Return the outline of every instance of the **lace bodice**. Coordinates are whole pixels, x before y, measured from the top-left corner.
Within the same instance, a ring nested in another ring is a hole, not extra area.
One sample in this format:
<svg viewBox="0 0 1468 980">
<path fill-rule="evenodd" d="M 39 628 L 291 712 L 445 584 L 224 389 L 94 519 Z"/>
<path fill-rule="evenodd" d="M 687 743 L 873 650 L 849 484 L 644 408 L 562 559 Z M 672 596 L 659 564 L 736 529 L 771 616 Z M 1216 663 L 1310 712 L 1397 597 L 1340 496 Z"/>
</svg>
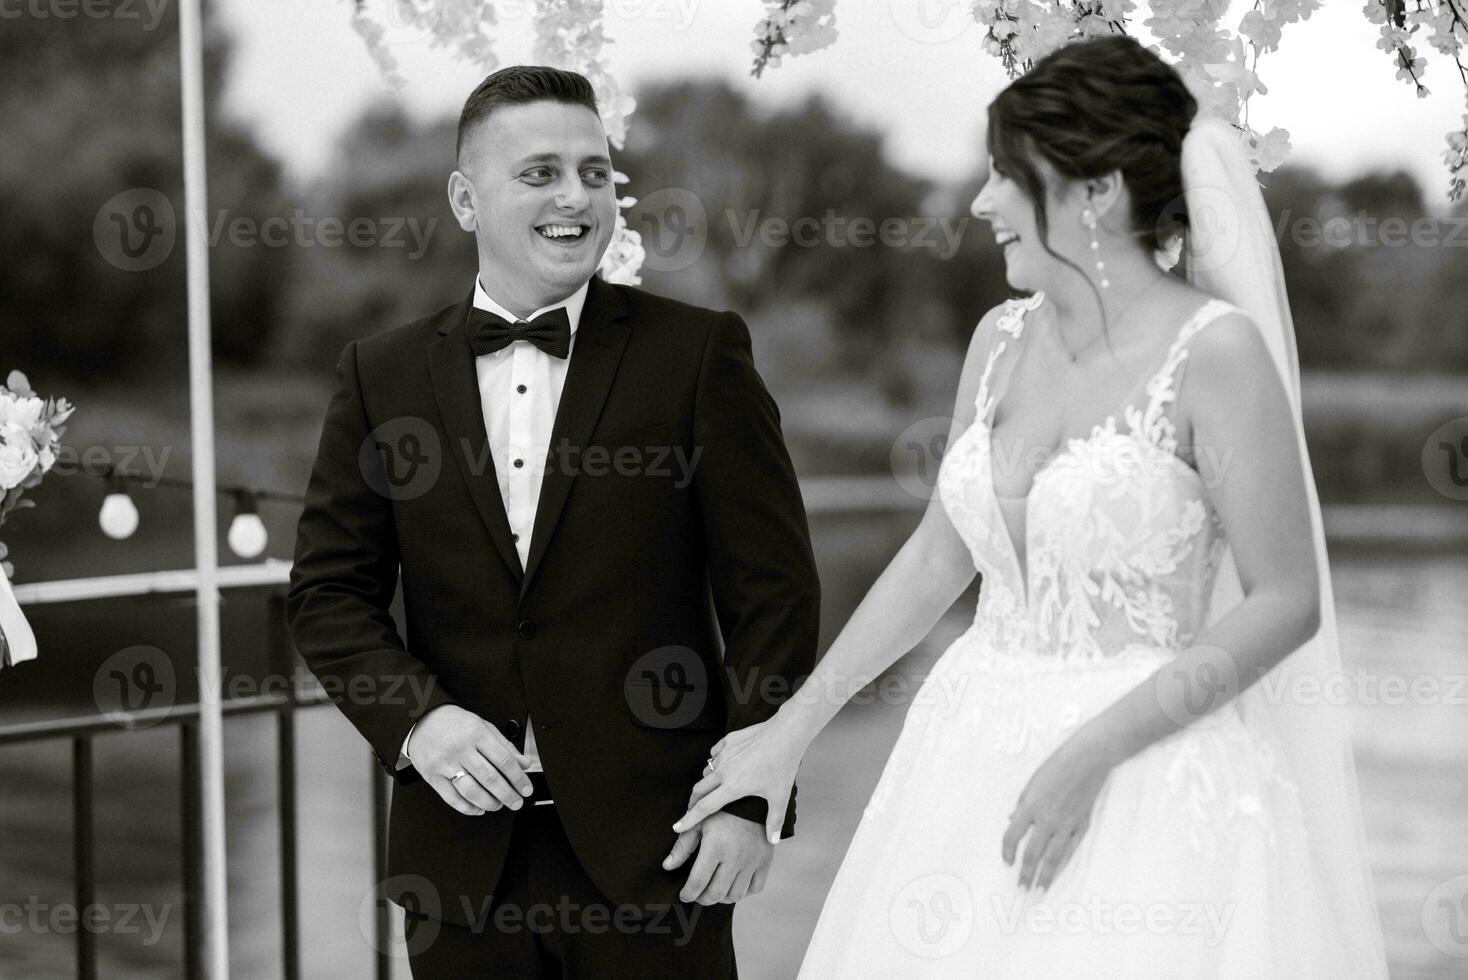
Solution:
<svg viewBox="0 0 1468 980">
<path fill-rule="evenodd" d="M 944 508 L 969 550 L 983 581 L 971 633 L 996 650 L 1092 661 L 1187 646 L 1206 619 L 1208 598 L 1227 541 L 1201 474 L 1177 455 L 1176 432 L 1165 410 L 1174 402 L 1189 338 L 1219 316 L 1238 308 L 1216 298 L 1205 303 L 1182 325 L 1160 369 L 1145 385 L 1146 404 L 1124 406 L 1120 429 L 1116 413 L 1094 426 L 1089 436 L 1068 439 L 1038 472 L 1024 503 L 1007 502 L 1023 509 L 1022 543 L 1017 547 L 994 489 L 990 425 L 996 398 L 989 388 L 994 364 L 1025 328 L 1025 315 L 1044 303 L 1044 294 L 1007 301 L 976 394 L 977 419 L 951 446 L 941 465 L 937 486 Z"/>
</svg>

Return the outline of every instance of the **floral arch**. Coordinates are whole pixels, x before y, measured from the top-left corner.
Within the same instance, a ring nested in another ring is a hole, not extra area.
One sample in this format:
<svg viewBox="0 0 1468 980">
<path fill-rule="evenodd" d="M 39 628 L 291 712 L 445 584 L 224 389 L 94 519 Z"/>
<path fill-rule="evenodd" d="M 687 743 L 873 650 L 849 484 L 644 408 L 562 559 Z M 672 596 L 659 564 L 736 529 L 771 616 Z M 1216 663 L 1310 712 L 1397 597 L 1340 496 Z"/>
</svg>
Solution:
<svg viewBox="0 0 1468 980">
<path fill-rule="evenodd" d="M 1236 125 L 1247 156 L 1261 173 L 1275 170 L 1290 153 L 1289 131 L 1278 126 L 1261 133 L 1248 122 L 1253 96 L 1268 94 L 1258 69 L 1261 56 L 1278 50 L 1285 28 L 1308 19 L 1324 0 L 1255 0 L 1234 26 L 1225 26 L 1229 0 L 1152 0 L 1140 22 L 1158 41 L 1152 47 L 1176 66 L 1200 103 Z M 1011 77 L 1019 76 L 1041 57 L 1068 41 L 1112 33 L 1130 33 L 1139 16 L 1135 0 L 974 0 L 969 12 L 986 31 L 983 50 L 999 59 Z M 635 101 L 623 91 L 606 64 L 602 0 L 529 0 L 533 9 L 535 61 L 583 72 L 594 85 L 612 147 L 621 149 Z M 1365 0 L 1361 14 L 1381 29 L 1377 46 L 1390 57 L 1397 79 L 1413 86 L 1419 98 L 1430 94 L 1423 81 L 1427 63 L 1414 42 L 1424 38 L 1439 55 L 1452 59 L 1467 92 L 1468 70 L 1462 59 L 1462 44 L 1468 37 L 1468 0 Z M 494 50 L 496 15 L 495 0 L 389 0 L 395 21 L 422 29 L 458 57 L 489 72 L 499 67 Z M 754 27 L 752 73 L 757 78 L 789 57 L 813 53 L 836 41 L 836 0 L 764 0 L 765 14 Z M 644 255 L 639 234 L 619 215 L 617 228 L 600 270 L 605 279 L 636 284 Z M 383 41 L 385 28 L 365 0 L 353 0 L 353 24 L 391 85 L 402 85 L 395 61 Z M 1464 128 L 1449 133 L 1443 158 L 1450 172 L 1449 200 L 1462 198 L 1468 178 L 1468 115 L 1464 113 Z M 636 201 L 625 196 L 618 201 L 623 210 Z"/>
</svg>

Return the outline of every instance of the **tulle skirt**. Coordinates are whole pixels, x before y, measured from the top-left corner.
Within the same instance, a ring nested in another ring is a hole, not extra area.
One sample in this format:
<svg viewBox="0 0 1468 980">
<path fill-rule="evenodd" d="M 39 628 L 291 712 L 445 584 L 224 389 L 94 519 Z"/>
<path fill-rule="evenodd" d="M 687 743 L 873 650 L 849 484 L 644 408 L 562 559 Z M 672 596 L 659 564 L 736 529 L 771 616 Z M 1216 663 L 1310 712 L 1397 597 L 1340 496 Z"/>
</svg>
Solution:
<svg viewBox="0 0 1468 980">
<path fill-rule="evenodd" d="M 966 634 L 945 651 L 921 687 L 827 899 L 799 974 L 801 980 L 944 978 L 1109 978 L 1338 980 L 1351 974 L 1315 894 L 1298 794 L 1281 753 L 1230 704 L 1140 753 L 1114 769 L 1098 800 L 1090 826 L 1067 865 L 1043 894 L 1018 887 L 1019 856 L 1012 867 L 1002 860 L 1001 842 L 1019 795 L 1036 769 L 1071 732 L 1151 675 L 1172 654 L 1138 648 L 1114 660 L 1088 665 L 994 651 Z"/>
</svg>

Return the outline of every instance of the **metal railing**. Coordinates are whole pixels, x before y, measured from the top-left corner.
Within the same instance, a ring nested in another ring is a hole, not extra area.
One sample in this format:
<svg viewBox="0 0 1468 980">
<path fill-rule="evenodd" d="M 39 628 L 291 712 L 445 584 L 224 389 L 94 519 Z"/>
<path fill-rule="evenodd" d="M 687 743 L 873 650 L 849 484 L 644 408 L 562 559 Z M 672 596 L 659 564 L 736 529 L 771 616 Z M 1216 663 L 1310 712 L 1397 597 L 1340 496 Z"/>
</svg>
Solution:
<svg viewBox="0 0 1468 980">
<path fill-rule="evenodd" d="M 99 735 L 169 726 L 177 727 L 180 747 L 183 896 L 183 971 L 188 978 L 203 976 L 205 897 L 203 874 L 205 855 L 198 804 L 203 768 L 199 739 L 199 707 L 196 703 L 148 707 L 118 715 L 109 712 L 0 725 L 0 748 L 52 739 L 70 739 L 72 751 L 73 887 L 77 909 L 87 909 L 94 903 L 96 888 L 96 843 L 93 741 Z M 290 694 L 222 698 L 222 714 L 228 718 L 271 713 L 275 719 L 282 969 L 285 980 L 297 980 L 301 975 L 296 728 L 295 711 L 332 705 L 325 692 L 306 692 L 291 684 Z M 193 572 L 188 570 L 37 583 L 14 588 L 23 607 L 114 597 L 193 592 L 197 584 Z M 290 678 L 296 668 L 284 610 L 290 562 L 268 561 L 255 565 L 220 568 L 217 580 L 220 587 L 267 586 L 267 659 L 271 671 Z M 389 779 L 367 754 L 373 804 L 374 881 L 380 883 L 386 878 L 385 849 Z M 378 894 L 375 933 L 375 975 L 380 980 L 391 977 L 391 941 L 388 902 Z M 90 980 L 98 976 L 97 931 L 81 927 L 75 932 L 77 977 Z"/>
</svg>

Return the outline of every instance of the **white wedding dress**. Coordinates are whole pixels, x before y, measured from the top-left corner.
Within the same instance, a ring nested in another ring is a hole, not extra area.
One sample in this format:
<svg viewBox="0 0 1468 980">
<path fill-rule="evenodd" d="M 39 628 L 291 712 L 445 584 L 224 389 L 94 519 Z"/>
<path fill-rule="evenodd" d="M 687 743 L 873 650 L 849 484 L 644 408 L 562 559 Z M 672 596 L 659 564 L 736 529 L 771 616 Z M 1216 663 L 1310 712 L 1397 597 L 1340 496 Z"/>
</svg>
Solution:
<svg viewBox="0 0 1468 980">
<path fill-rule="evenodd" d="M 1191 337 L 1235 305 L 1211 299 L 1182 325 L 1166 359 L 1136 401 L 1059 450 L 1039 472 L 1029 496 L 1004 508 L 993 488 L 990 441 L 992 368 L 1019 346 L 1026 314 L 1044 302 L 1041 294 L 1007 303 L 977 392 L 977 420 L 952 446 L 941 465 L 937 492 L 983 579 L 973 625 L 943 653 L 920 689 L 824 906 L 799 975 L 807 980 L 944 978 L 1230 980 L 1336 978 L 1357 975 L 1316 885 L 1295 777 L 1272 735 L 1247 722 L 1236 701 L 1137 754 L 1112 771 L 1082 842 L 1045 894 L 1020 890 L 1018 867 L 1003 863 L 1000 843 L 1020 793 L 1035 770 L 1067 736 L 1189 645 L 1203 626 L 1226 537 L 1201 475 L 1180 458 L 1170 417 Z"/>
</svg>

